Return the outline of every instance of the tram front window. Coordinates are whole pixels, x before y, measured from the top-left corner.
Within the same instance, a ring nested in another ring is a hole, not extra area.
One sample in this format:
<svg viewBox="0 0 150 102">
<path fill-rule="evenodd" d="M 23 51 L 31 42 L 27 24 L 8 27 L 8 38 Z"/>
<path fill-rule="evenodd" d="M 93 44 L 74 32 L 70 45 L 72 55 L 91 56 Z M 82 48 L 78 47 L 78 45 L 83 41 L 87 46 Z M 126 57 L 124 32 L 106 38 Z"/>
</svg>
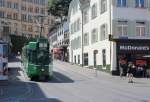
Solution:
<svg viewBox="0 0 150 102">
<path fill-rule="evenodd" d="M 49 64 L 49 52 L 47 51 L 42 50 L 38 52 L 37 55 L 37 64 L 45 64 L 43 65 L 48 64 Z"/>
</svg>

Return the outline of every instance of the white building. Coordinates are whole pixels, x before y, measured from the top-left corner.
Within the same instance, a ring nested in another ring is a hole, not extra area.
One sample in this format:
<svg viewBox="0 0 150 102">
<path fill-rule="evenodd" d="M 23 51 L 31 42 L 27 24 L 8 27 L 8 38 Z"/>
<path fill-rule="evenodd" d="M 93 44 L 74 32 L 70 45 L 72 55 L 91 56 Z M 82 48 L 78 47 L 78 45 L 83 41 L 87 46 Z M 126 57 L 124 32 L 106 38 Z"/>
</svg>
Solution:
<svg viewBox="0 0 150 102">
<path fill-rule="evenodd" d="M 59 54 L 61 60 L 62 59 L 68 61 L 68 54 L 69 56 L 68 52 L 69 38 L 69 29 L 68 22 L 66 21 L 64 21 L 56 25 L 52 28 L 51 28 L 49 36 L 50 46 L 51 46 L 51 50 L 54 49 L 60 50 L 61 52 L 61 54 Z"/>
<path fill-rule="evenodd" d="M 150 0 L 73 0 L 70 4 L 68 16 L 70 37 L 70 62 L 87 66 L 92 67 L 96 67 L 100 70 L 111 72 L 114 74 L 118 74 L 119 70 L 119 59 L 123 60 L 127 63 L 131 61 L 137 65 L 141 64 L 145 64 L 146 68 L 150 68 L 150 59 L 144 56 L 150 54 Z"/>
</svg>

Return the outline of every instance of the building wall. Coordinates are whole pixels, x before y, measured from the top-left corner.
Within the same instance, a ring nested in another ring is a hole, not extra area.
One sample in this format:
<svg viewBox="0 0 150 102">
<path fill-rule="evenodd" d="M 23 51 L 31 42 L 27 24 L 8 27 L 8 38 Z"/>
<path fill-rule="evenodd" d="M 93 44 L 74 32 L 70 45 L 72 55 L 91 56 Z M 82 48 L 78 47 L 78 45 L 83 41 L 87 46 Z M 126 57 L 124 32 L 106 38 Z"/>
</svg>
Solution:
<svg viewBox="0 0 150 102">
<path fill-rule="evenodd" d="M 67 40 L 69 40 L 69 35 L 68 30 L 69 28 L 68 27 L 68 23 L 69 22 L 65 21 L 61 23 L 54 26 L 54 27 L 50 32 L 49 39 L 51 43 L 53 49 L 54 48 L 60 48 L 64 46 L 68 47 L 69 43 L 69 42 L 66 43 Z"/>
<path fill-rule="evenodd" d="M 86 8 L 84 9 L 88 9 L 89 18 L 89 22 L 83 25 L 83 34 L 88 33 L 89 33 L 89 45 L 83 47 L 83 51 L 84 53 L 88 53 L 89 62 L 89 66 L 93 66 L 94 64 L 93 58 L 93 54 L 94 50 L 98 50 L 97 59 L 97 65 L 102 65 L 102 50 L 105 49 L 106 49 L 106 55 L 108 59 L 107 58 L 106 64 L 110 64 L 110 42 L 106 39 L 101 41 L 100 38 L 100 29 L 101 25 L 106 24 L 108 25 L 108 33 L 110 33 L 110 22 L 109 24 L 110 20 L 109 11 L 109 6 L 107 8 L 107 12 L 106 12 L 102 14 L 100 12 L 100 7 L 99 5 L 100 1 L 98 0 L 91 0 L 91 1 L 90 5 Z M 80 64 L 82 64 L 82 50 L 81 47 L 72 51 L 73 52 L 72 57 L 70 54 L 70 62 L 76 63 L 75 62 L 74 56 L 78 56 L 79 55 L 81 56 L 80 59 Z M 81 10 L 79 8 L 79 11 L 74 15 L 73 16 L 71 12 L 70 15 L 71 13 L 70 18 L 70 28 L 71 30 L 71 25 L 76 19 L 80 18 L 82 20 Z M 94 28 L 95 30 L 95 27 L 98 31 L 98 41 L 96 43 L 92 44 L 91 41 L 91 33 Z M 91 10 L 92 4 L 93 6 L 96 2 L 97 4 L 97 17 L 95 19 L 91 19 Z M 82 39 L 82 31 L 81 31 L 82 29 L 81 28 L 78 32 L 71 34 L 70 33 L 70 42 L 74 39 L 78 37 L 79 35 Z M 107 1 L 108 5 L 109 5 L 109 0 Z M 78 59 L 77 57 L 76 61 Z M 71 33 L 71 31 L 69 32 Z M 73 61 L 72 59 L 73 57 Z M 82 44 L 82 41 L 81 42 Z M 71 53 L 71 50 L 70 51 Z"/>
<path fill-rule="evenodd" d="M 7 22 L 11 22 L 11 25 L 8 26 L 11 27 L 11 34 L 14 34 L 26 36 L 37 36 L 39 35 L 39 31 L 37 30 L 40 30 L 37 24 L 35 21 L 35 16 L 39 15 L 48 16 L 47 7 L 47 2 L 49 1 L 45 0 L 40 0 L 41 2 L 35 2 L 37 0 L 29 0 L 31 1 L 23 0 L 1 0 L 0 5 L 0 13 L 1 12 L 3 11 L 5 13 L 4 17 L 0 17 L 0 22 L 2 21 Z M 46 17 L 44 22 L 45 26 L 44 31 L 43 34 L 46 35 L 48 34 L 48 27 L 46 27 L 47 24 L 46 23 L 48 19 Z M 11 14 L 12 16 L 11 18 L 8 18 L 7 14 Z M 26 15 L 26 19 L 24 18 L 23 20 L 22 15 L 22 14 Z M 16 19 L 13 15 L 15 13 L 17 14 L 17 18 Z M 30 15 L 32 20 L 30 23 L 29 18 L 28 16 Z M 36 12 L 36 8 L 39 8 L 39 12 Z M 4 5 L 2 5 L 1 6 L 2 2 L 4 2 Z M 12 4 L 8 4 L 9 1 Z M 40 3 L 42 2 L 45 4 L 42 4 Z M 8 5 L 12 5 L 10 6 L 8 8 Z M 41 12 L 42 9 L 45 10 Z M 13 5 L 18 5 L 16 6 Z M 38 28 L 36 28 L 37 26 Z"/>
<path fill-rule="evenodd" d="M 117 0 L 107 0 L 107 12 L 101 14 L 100 11 L 101 6 L 100 5 L 100 1 L 102 0 L 91 0 L 90 3 L 91 4 L 87 7 L 89 15 L 89 22 L 83 25 L 83 34 L 85 33 L 89 33 L 89 44 L 83 48 L 83 52 L 89 54 L 88 59 L 89 59 L 88 63 L 89 62 L 88 66 L 94 66 L 93 53 L 94 50 L 98 50 L 97 59 L 97 65 L 102 65 L 103 60 L 102 59 L 102 50 L 105 49 L 106 49 L 106 65 L 111 65 L 110 68 L 111 71 L 113 71 L 117 70 L 117 57 L 116 46 L 116 42 L 109 41 L 108 36 L 108 38 L 104 40 L 100 40 L 101 33 L 100 26 L 104 24 L 106 24 L 108 25 L 107 32 L 108 35 L 106 36 L 112 35 L 114 35 L 113 36 L 117 34 L 117 27 L 118 23 L 116 23 L 120 20 L 127 20 L 128 29 L 126 37 L 127 37 L 130 39 L 142 39 L 142 38 L 146 39 L 150 38 L 150 13 L 149 9 L 150 7 L 149 3 L 150 4 L 149 0 L 145 0 L 144 3 L 145 8 L 136 8 L 135 6 L 135 2 L 132 0 L 127 0 L 127 6 L 125 7 L 117 7 Z M 69 12 L 69 24 L 70 38 L 70 42 L 71 42 L 76 38 L 80 36 L 81 38 L 82 36 L 82 29 L 74 33 L 72 33 L 72 31 L 71 24 L 73 24 L 79 17 L 80 19 L 82 18 L 81 9 L 77 9 L 77 11 L 78 12 L 74 13 L 73 12 L 74 7 L 82 8 L 83 4 L 82 6 L 80 6 L 80 2 L 77 0 L 73 0 L 70 5 Z M 82 51 L 81 47 L 73 49 L 71 44 L 70 46 L 70 62 L 75 63 L 74 55 L 75 56 L 76 56 L 76 62 L 77 64 L 78 57 L 77 56 L 80 55 L 80 64 L 82 64 Z M 146 32 L 144 36 L 137 36 L 136 33 L 136 21 L 144 21 L 145 23 L 145 32 Z M 98 40 L 96 43 L 92 44 L 91 41 L 91 32 L 93 28 L 97 28 L 98 30 Z M 91 11 L 92 5 L 95 3 L 97 3 L 97 16 L 95 19 L 91 19 Z M 118 35 L 116 36 L 120 37 L 123 35 Z M 79 42 L 82 43 L 82 41 Z M 78 44 L 77 41 L 76 44 Z"/>
<path fill-rule="evenodd" d="M 70 12 L 69 27 L 70 41 L 70 47 L 69 51 L 70 53 L 69 60 L 70 62 L 74 62 L 73 56 L 76 55 L 81 54 L 81 48 L 77 50 L 78 49 L 74 49 L 73 51 L 73 46 L 71 46 L 73 42 L 72 43 L 73 39 L 75 43 L 75 38 L 76 40 L 79 36 L 82 40 L 81 36 L 82 38 L 81 34 L 82 36 L 82 31 L 80 30 L 73 33 L 75 34 L 72 34 L 71 30 L 71 26 L 76 20 L 77 22 L 77 18 L 78 19 L 82 20 L 82 14 L 80 8 L 79 0 L 74 1 L 74 0 L 70 3 L 72 3 L 71 6 L 75 9 L 70 8 Z M 81 40 L 80 42 L 82 43 Z M 78 43 L 77 41 L 76 44 Z M 74 13 L 73 11 L 74 9 Z M 81 59 L 80 61 L 82 61 Z M 82 22 L 81 23 L 82 25 Z M 81 28 L 81 25 L 80 26 Z M 82 55 L 81 56 L 82 58 Z"/>
</svg>

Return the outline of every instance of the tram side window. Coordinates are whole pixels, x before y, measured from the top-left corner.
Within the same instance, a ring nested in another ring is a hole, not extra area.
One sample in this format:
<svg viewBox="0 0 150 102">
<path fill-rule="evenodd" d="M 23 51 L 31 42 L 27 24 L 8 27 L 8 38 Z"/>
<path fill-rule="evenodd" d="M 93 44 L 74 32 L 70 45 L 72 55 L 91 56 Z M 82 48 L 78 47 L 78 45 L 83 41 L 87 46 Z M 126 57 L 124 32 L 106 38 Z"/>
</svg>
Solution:
<svg viewBox="0 0 150 102">
<path fill-rule="evenodd" d="M 34 51 L 30 51 L 29 56 L 29 62 L 34 63 L 36 63 L 36 52 Z"/>
</svg>

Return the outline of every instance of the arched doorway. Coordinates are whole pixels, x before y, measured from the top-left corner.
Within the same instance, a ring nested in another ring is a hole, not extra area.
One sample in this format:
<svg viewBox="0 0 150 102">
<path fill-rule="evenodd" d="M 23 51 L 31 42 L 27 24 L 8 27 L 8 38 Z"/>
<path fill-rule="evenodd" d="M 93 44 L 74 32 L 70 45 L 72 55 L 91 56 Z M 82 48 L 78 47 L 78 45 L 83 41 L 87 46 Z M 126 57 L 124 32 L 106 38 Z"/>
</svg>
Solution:
<svg viewBox="0 0 150 102">
<path fill-rule="evenodd" d="M 93 52 L 93 56 L 94 60 L 93 59 L 94 63 L 94 67 L 98 66 L 97 65 L 97 58 L 98 50 L 94 50 Z"/>
</svg>

